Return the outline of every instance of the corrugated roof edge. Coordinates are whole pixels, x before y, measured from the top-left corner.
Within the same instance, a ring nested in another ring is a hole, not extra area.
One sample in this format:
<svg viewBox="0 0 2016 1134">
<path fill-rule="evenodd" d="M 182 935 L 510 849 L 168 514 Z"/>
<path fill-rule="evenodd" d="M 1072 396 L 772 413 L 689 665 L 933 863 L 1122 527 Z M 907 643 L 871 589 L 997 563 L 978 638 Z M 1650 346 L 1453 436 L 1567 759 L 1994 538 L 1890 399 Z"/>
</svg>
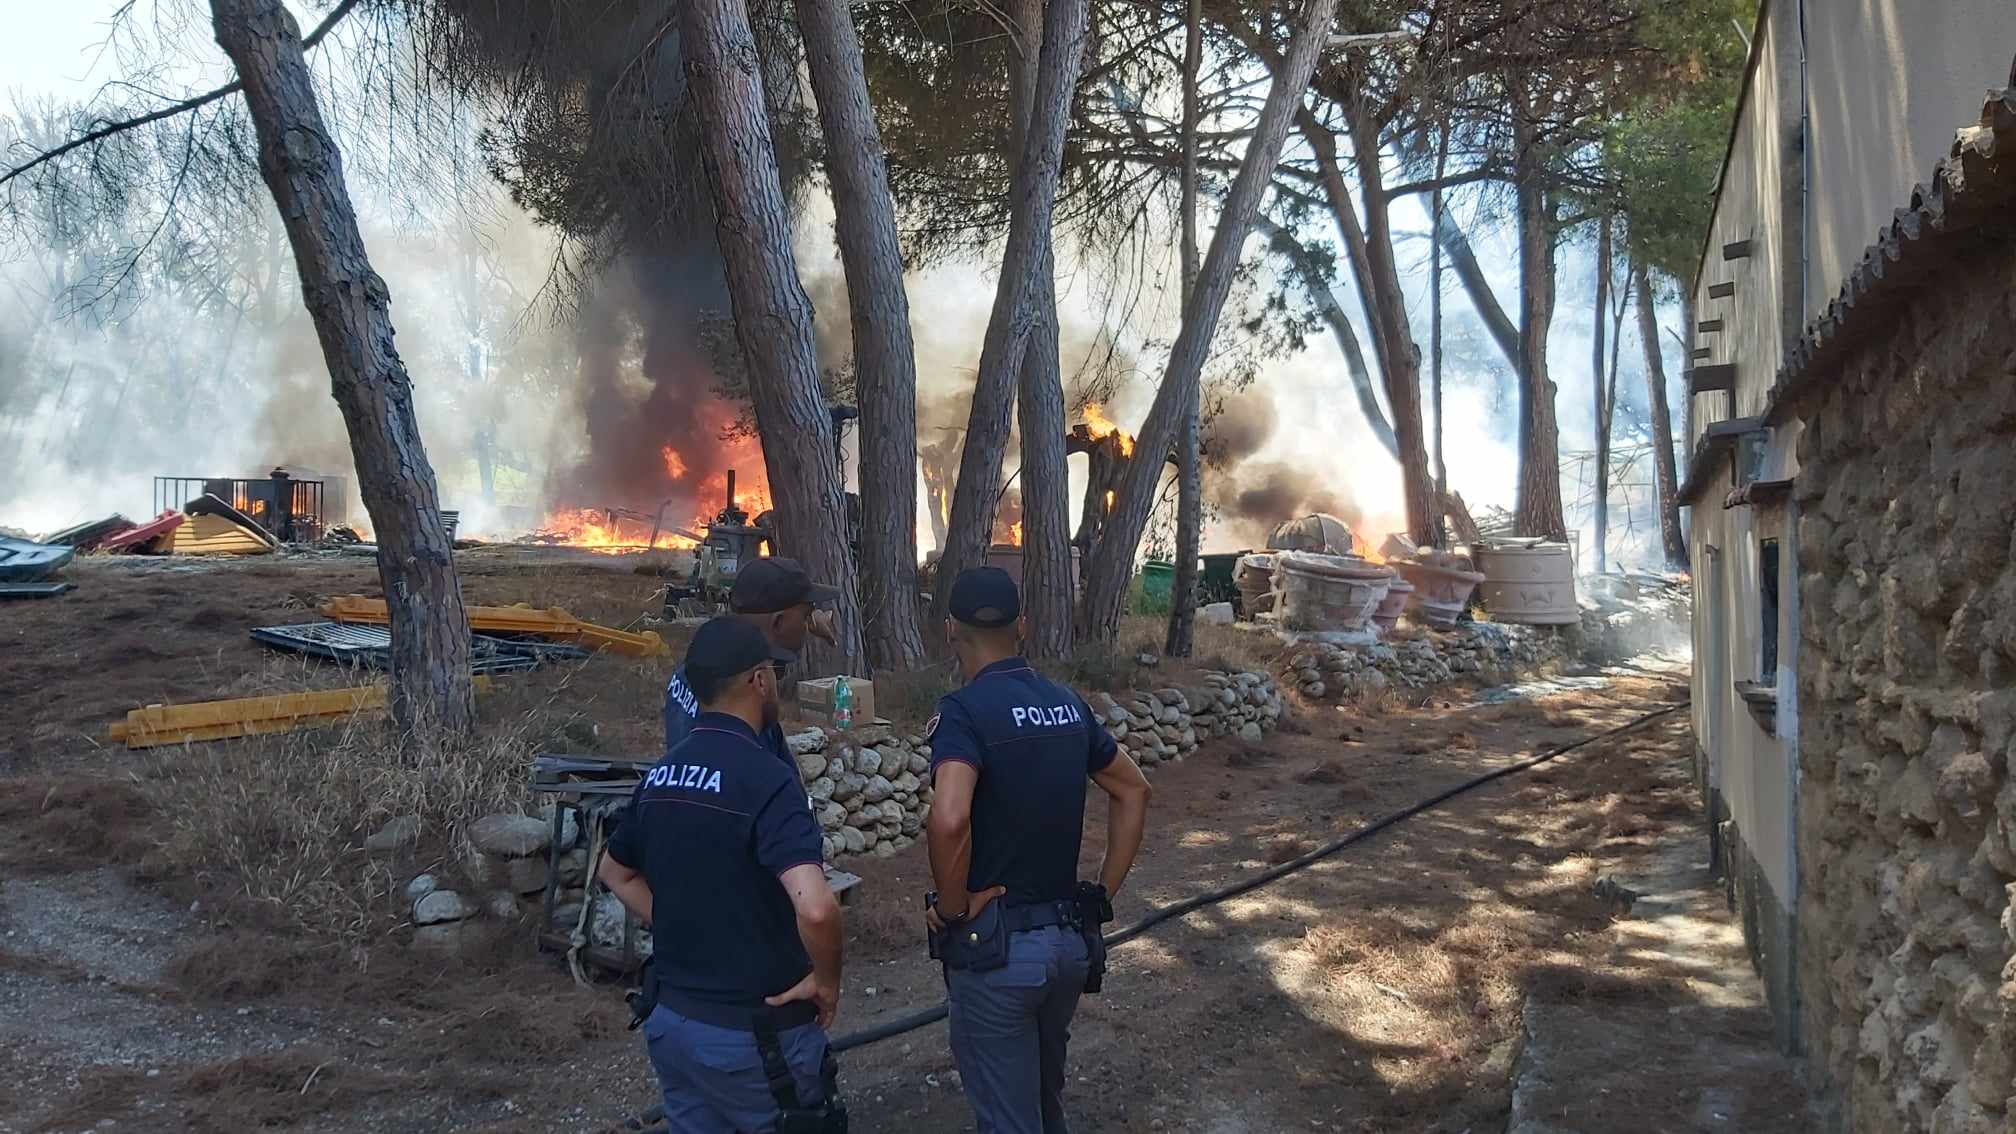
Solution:
<svg viewBox="0 0 2016 1134">
<path fill-rule="evenodd" d="M 1896 319 L 1900 304 L 1890 302 L 1933 276 L 1986 225 L 2007 225 L 2007 209 L 2016 199 L 2016 66 L 2012 66 L 2009 88 L 1988 91 L 1978 124 L 1958 130 L 1949 156 L 1935 165 L 1929 183 L 1914 188 L 1908 207 L 1899 209 L 1846 279 L 1837 297 L 1810 323 L 1782 361 L 1766 409 L 1766 418 L 1774 424 L 1793 416 L 1798 402 L 1814 389 L 1815 378 L 1830 371 L 1859 344 L 1887 329 Z"/>
</svg>

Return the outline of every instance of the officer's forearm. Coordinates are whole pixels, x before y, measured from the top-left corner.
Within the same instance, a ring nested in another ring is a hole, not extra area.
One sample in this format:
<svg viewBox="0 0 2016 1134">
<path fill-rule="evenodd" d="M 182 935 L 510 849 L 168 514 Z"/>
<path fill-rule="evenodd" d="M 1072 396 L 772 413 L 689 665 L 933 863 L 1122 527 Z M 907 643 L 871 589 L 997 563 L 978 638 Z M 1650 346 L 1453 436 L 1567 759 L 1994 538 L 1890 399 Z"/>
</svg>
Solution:
<svg viewBox="0 0 2016 1134">
<path fill-rule="evenodd" d="M 797 918 L 798 931 L 802 942 L 813 964 L 815 981 L 823 988 L 838 990 L 841 981 L 843 950 L 843 933 L 837 905 L 830 916 L 808 915 L 802 911 Z"/>
<path fill-rule="evenodd" d="M 936 891 L 947 905 L 947 912 L 954 914 L 961 912 L 957 906 L 964 903 L 970 868 L 971 836 L 970 819 L 941 818 L 934 812 L 927 823 L 927 842 L 931 871 Z"/>
<path fill-rule="evenodd" d="M 1144 837 L 1148 798 L 1146 791 L 1115 794 L 1110 797 L 1106 849 L 1101 870 L 1101 881 L 1109 896 L 1117 895 L 1134 862 Z"/>
<path fill-rule="evenodd" d="M 652 923 L 653 895 L 642 873 L 626 866 L 605 855 L 598 869 L 598 877 L 618 898 L 620 902 L 647 925 Z"/>
</svg>

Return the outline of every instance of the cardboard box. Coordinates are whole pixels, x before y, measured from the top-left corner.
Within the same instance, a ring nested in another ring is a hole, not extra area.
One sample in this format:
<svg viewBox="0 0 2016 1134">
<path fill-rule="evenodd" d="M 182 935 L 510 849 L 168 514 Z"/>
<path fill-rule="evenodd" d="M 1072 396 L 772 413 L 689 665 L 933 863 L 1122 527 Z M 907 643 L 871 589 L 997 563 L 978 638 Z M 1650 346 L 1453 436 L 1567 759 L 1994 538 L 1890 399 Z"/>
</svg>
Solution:
<svg viewBox="0 0 2016 1134">
<path fill-rule="evenodd" d="M 833 728 L 833 697 L 837 678 L 827 678 L 800 681 L 798 685 L 798 706 L 801 718 L 807 722 Z M 867 679 L 849 676 L 848 681 L 853 700 L 852 717 L 855 727 L 860 727 L 876 720 L 873 682 Z"/>
</svg>

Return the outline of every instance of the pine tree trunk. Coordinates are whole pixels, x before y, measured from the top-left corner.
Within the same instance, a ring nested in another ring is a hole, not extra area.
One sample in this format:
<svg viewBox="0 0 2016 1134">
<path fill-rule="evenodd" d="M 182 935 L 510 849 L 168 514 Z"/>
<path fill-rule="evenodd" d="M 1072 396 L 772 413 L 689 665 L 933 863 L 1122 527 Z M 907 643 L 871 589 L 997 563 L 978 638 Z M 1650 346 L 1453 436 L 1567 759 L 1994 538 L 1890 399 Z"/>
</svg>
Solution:
<svg viewBox="0 0 2016 1134">
<path fill-rule="evenodd" d="M 469 630 L 449 539 L 442 522 L 435 478 L 420 438 L 408 372 L 394 348 L 388 287 L 370 264 L 345 183 L 341 155 L 321 116 L 296 22 L 279 0 L 212 0 L 214 35 L 237 69 L 256 131 L 261 171 L 285 224 L 306 307 L 316 329 L 352 449 L 360 489 L 379 547 L 379 572 L 390 618 L 392 714 L 397 727 L 426 739 L 468 734 L 475 721 Z"/>
<path fill-rule="evenodd" d="M 1301 130 L 1314 152 L 1334 219 L 1344 235 L 1371 324 L 1375 354 L 1379 361 L 1401 465 L 1408 535 L 1420 546 L 1436 543 L 1438 509 L 1429 469 L 1420 401 L 1420 354 L 1412 335 L 1392 242 L 1389 208 L 1379 161 L 1377 130 L 1357 106 L 1347 107 L 1347 122 L 1359 160 L 1357 168 L 1365 217 L 1362 228 L 1340 166 L 1334 138 L 1305 109 L 1301 114 Z"/>
<path fill-rule="evenodd" d="M 1036 277 L 1049 258 L 1050 220 L 1061 172 L 1063 142 L 1087 27 L 1087 0 L 1053 0 L 1047 5 L 1031 125 L 1014 169 L 1011 187 L 1012 213 L 1001 275 L 983 346 L 944 552 L 936 569 L 932 609 L 934 623 L 945 618 L 951 583 L 960 571 L 983 563 L 993 522 L 1011 416 L 1032 329 L 1045 314 L 1039 310 Z"/>
<path fill-rule="evenodd" d="M 1201 553 L 1201 374 L 1189 383 L 1178 440 L 1178 504 L 1176 554 L 1172 583 L 1172 600 L 1164 653 L 1172 657 L 1189 657 L 1193 650 L 1198 567 Z M 1201 0 L 1190 0 L 1187 7 L 1183 94 L 1183 162 L 1180 177 L 1182 299 L 1186 305 L 1195 286 L 1199 257 L 1196 225 L 1197 187 L 1198 72 L 1201 61 Z"/>
<path fill-rule="evenodd" d="M 1187 388 L 1198 379 L 1262 196 L 1278 164 L 1287 133 L 1333 23 L 1339 0 L 1305 0 L 1285 63 L 1277 71 L 1232 186 L 1221 209 L 1198 279 L 1184 310 L 1181 328 L 1171 350 L 1167 370 L 1136 442 L 1138 454 L 1167 454 L 1180 424 Z M 1080 639 L 1114 638 L 1138 546 L 1155 498 L 1164 462 L 1151 456 L 1129 462 L 1103 536 L 1088 563 L 1077 631 Z"/>
<path fill-rule="evenodd" d="M 812 309 L 795 264 L 790 220 L 776 165 L 755 44 L 742 0 L 686 0 L 680 25 L 691 87 L 701 123 L 702 158 L 710 183 L 738 340 L 749 366 L 748 382 L 775 510 L 779 551 L 800 561 L 814 578 L 840 588 L 837 652 L 817 645 L 806 653 L 807 670 L 815 674 L 858 669 L 861 630 L 853 564 L 847 550 L 845 502 L 834 454 L 833 424 L 822 399 L 812 331 Z"/>
<path fill-rule="evenodd" d="M 1649 413 L 1651 419 L 1661 535 L 1666 564 L 1669 570 L 1686 569 L 1688 556 L 1679 516 L 1672 424 L 1656 319 L 1655 297 L 1646 265 L 1634 256 L 1631 267 L 1637 298 L 1637 320 L 1645 362 Z"/>
<path fill-rule="evenodd" d="M 799 25 L 826 144 L 826 168 L 835 206 L 837 239 L 847 280 L 860 413 L 859 478 L 861 503 L 860 578 L 864 644 L 869 664 L 876 671 L 914 669 L 925 660 L 917 617 L 916 473 L 916 364 L 900 244 L 882 143 L 869 99 L 861 50 L 846 0 L 797 0 Z"/>
<path fill-rule="evenodd" d="M 1061 658 L 1070 653 L 1076 594 L 1072 579 L 1068 473 L 1065 448 L 1065 409 L 1060 367 L 1052 237 L 1046 226 L 1040 238 L 1039 261 L 1032 272 L 1037 320 L 1031 330 L 1019 377 L 1020 482 L 1023 524 L 1023 609 L 1031 630 L 1024 652 L 1035 658 Z M 1023 153 L 1040 78 L 1044 3 L 1040 0 L 1019 0 L 1010 13 L 1020 31 L 1018 64 L 1012 74 L 1011 90 L 1015 154 Z"/>
<path fill-rule="evenodd" d="M 1362 197 L 1365 203 L 1367 243 L 1376 290 L 1372 304 L 1391 344 L 1385 374 L 1386 394 L 1399 447 L 1408 535 L 1421 547 L 1441 543 L 1439 516 L 1424 434 L 1420 394 L 1420 352 L 1412 337 L 1405 296 L 1394 253 L 1388 205 L 1380 169 L 1376 129 L 1368 122 L 1362 124 L 1359 171 Z M 1369 533 L 1368 539 L 1379 541 L 1386 533 Z"/>
<path fill-rule="evenodd" d="M 1520 106 L 1514 108 L 1513 120 L 1517 161 L 1516 193 L 1519 219 L 1520 325 L 1519 478 L 1515 521 L 1518 534 L 1562 541 L 1567 537 L 1560 485 L 1558 431 L 1555 407 L 1555 387 L 1548 370 L 1547 346 L 1555 302 L 1554 202 L 1545 185 L 1535 129 L 1526 110 L 1522 78 L 1518 80 Z"/>
<path fill-rule="evenodd" d="M 1595 489 L 1593 508 L 1593 544 L 1595 573 L 1602 574 L 1607 568 L 1607 546 L 1610 434 L 1610 407 L 1606 399 L 1606 321 L 1608 317 L 1610 263 L 1612 248 L 1612 221 L 1606 213 L 1599 219 L 1592 354 L 1594 432 L 1596 452 Z"/>
<path fill-rule="evenodd" d="M 1443 331 L 1443 268 L 1444 250 L 1439 236 L 1446 218 L 1444 191 L 1441 184 L 1446 174 L 1450 130 L 1449 119 L 1445 113 L 1438 139 L 1435 185 L 1431 192 L 1431 233 L 1439 237 L 1431 240 L 1431 304 L 1432 410 L 1434 419 L 1433 454 L 1436 500 L 1436 520 L 1438 529 L 1442 529 L 1443 504 L 1449 492 L 1444 448 L 1445 426 L 1443 379 L 1444 348 Z M 1437 543 L 1438 548 L 1446 545 L 1446 529 L 1444 540 Z"/>
<path fill-rule="evenodd" d="M 1055 312 L 1053 260 L 1047 253 L 1039 269 L 1038 300 L 1047 314 L 1032 328 L 1020 378 L 1019 409 L 1024 572 L 1023 609 L 1031 631 L 1024 650 L 1034 658 L 1062 658 L 1070 653 L 1076 596 L 1071 567 L 1072 548 L 1064 422 L 1065 404 L 1060 372 L 1058 328 Z"/>
</svg>

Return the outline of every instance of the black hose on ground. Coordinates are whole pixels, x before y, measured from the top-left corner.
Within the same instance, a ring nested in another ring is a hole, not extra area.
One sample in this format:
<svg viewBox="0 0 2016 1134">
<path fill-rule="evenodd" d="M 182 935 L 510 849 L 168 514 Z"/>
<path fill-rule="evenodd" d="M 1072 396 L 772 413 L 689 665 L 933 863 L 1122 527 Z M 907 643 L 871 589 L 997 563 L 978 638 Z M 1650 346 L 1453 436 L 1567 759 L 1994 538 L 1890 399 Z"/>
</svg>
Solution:
<svg viewBox="0 0 2016 1134">
<path fill-rule="evenodd" d="M 1129 941 L 1166 922 L 1270 884 L 1464 794 L 1504 778 L 1535 768 L 1560 756 L 1637 729 L 1689 706 L 1687 700 L 1645 713 L 1624 724 L 1482 774 L 1365 825 L 1332 842 L 1238 882 L 1155 909 L 1139 921 L 1104 936 L 1109 949 Z M 836 1054 L 878 1042 L 930 1025 L 948 1016 L 948 1005 L 941 1004 L 833 1039 L 830 1046 Z M 649 1108 L 619 1129 L 644 1130 L 663 1118 L 661 1105 Z"/>
</svg>

